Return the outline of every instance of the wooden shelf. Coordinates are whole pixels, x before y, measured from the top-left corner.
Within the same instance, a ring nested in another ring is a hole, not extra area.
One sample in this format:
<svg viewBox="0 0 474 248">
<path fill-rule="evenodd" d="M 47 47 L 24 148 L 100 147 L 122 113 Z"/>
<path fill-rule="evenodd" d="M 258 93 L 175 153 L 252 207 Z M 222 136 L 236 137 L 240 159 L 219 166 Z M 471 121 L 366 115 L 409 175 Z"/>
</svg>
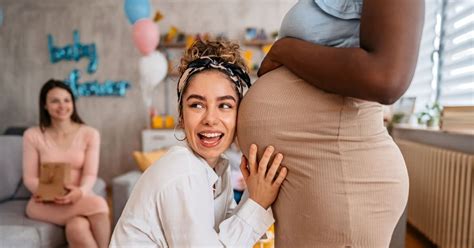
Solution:
<svg viewBox="0 0 474 248">
<path fill-rule="evenodd" d="M 263 47 L 264 46 L 273 44 L 274 41 L 270 40 L 250 40 L 252 41 L 241 40 L 239 43 L 243 46 Z M 172 49 L 174 48 L 179 49 L 183 49 L 186 47 L 185 43 L 174 43 L 176 42 L 170 43 L 160 42 L 160 43 L 157 49 Z M 170 70 L 167 75 L 169 77 L 179 77 L 180 75 L 179 71 L 174 70 Z M 257 75 L 257 71 L 251 71 L 249 72 L 249 76 L 253 78 L 259 77 Z"/>
</svg>

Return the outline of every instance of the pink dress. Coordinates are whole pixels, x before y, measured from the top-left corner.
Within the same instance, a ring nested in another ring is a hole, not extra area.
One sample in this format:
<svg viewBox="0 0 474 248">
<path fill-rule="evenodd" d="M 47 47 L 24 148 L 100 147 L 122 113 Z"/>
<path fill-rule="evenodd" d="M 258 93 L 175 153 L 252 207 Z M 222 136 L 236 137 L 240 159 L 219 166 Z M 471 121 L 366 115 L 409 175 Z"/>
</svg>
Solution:
<svg viewBox="0 0 474 248">
<path fill-rule="evenodd" d="M 65 225 L 68 220 L 77 216 L 89 216 L 100 213 L 108 213 L 108 207 L 105 199 L 94 194 L 92 189 L 97 177 L 99 159 L 100 137 L 98 131 L 85 125 L 81 125 L 69 148 L 65 149 L 58 146 L 52 138 L 46 133 L 41 132 L 39 127 L 30 128 L 24 133 L 23 144 L 23 178 L 25 186 L 34 194 L 37 190 L 39 182 L 39 164 L 47 162 L 66 162 L 71 164 L 71 180 L 73 184 L 80 187 L 84 194 L 82 198 L 73 204 L 62 205 L 51 203 L 40 203 L 36 202 L 32 199 L 28 202 L 26 213 L 29 218 L 35 219 L 60 225 Z"/>
</svg>

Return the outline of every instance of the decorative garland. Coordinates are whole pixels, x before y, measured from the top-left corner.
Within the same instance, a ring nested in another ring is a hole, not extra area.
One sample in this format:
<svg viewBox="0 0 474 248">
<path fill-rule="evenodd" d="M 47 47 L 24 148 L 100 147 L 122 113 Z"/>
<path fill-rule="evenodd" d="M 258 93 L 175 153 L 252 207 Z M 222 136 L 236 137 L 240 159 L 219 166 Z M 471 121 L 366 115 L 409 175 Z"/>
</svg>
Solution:
<svg viewBox="0 0 474 248">
<path fill-rule="evenodd" d="M 98 58 L 97 51 L 95 43 L 87 44 L 82 44 L 80 41 L 80 36 L 79 31 L 75 30 L 73 32 L 73 43 L 62 47 L 57 47 L 54 43 L 53 35 L 48 34 L 48 46 L 50 61 L 53 64 L 57 63 L 64 60 L 77 62 L 83 58 L 87 58 L 89 61 L 87 68 L 87 74 L 93 74 L 97 71 L 99 59 Z M 103 83 L 100 83 L 96 80 L 79 84 L 80 72 L 78 69 L 73 69 L 70 73 L 65 81 L 71 88 L 76 98 L 83 96 L 125 96 L 126 92 L 130 87 L 130 82 L 123 80 L 115 81 L 111 80 L 107 80 Z"/>
</svg>

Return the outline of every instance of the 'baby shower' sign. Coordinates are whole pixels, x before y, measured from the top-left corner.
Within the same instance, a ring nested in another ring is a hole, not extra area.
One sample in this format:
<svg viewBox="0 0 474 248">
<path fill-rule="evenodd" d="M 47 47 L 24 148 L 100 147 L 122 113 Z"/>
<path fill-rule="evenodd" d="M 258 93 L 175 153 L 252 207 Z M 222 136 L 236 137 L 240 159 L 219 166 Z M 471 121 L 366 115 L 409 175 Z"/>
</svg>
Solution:
<svg viewBox="0 0 474 248">
<path fill-rule="evenodd" d="M 73 43 L 62 47 L 57 47 L 54 43 L 52 35 L 48 34 L 48 46 L 51 64 L 57 63 L 63 60 L 70 61 L 78 61 L 83 58 L 88 59 L 87 73 L 92 74 L 96 72 L 98 67 L 98 57 L 96 51 L 96 47 L 94 43 L 88 44 L 81 44 L 79 33 L 76 29 L 73 33 Z M 76 97 L 83 96 L 125 96 L 126 91 L 130 86 L 129 82 L 123 80 L 117 81 L 107 80 L 103 83 L 98 83 L 97 80 L 87 82 L 79 83 L 80 75 L 80 71 L 76 69 L 73 69 L 65 81 L 70 87 Z"/>
</svg>

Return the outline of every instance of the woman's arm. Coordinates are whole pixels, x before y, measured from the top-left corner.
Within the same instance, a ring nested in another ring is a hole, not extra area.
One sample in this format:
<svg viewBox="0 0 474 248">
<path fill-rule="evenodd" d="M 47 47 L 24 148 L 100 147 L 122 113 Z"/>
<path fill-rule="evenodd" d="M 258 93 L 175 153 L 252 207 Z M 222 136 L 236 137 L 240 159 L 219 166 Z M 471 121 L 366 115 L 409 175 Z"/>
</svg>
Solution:
<svg viewBox="0 0 474 248">
<path fill-rule="evenodd" d="M 100 144 L 100 135 L 97 130 L 91 128 L 92 131 L 88 133 L 87 137 L 88 139 L 88 144 L 85 153 L 85 157 L 84 166 L 82 171 L 82 175 L 80 188 L 84 194 L 85 194 L 91 191 L 96 181 L 97 177 L 99 164 Z"/>
<path fill-rule="evenodd" d="M 341 48 L 327 47 L 292 38 L 284 38 L 276 42 L 262 64 L 259 75 L 264 74 L 279 64 L 283 65 L 301 78 L 317 87 L 332 93 L 374 101 L 386 104 L 391 104 L 401 97 L 408 87 L 413 76 L 416 64 L 424 19 L 424 0 L 416 0 L 382 1 L 374 0 L 364 0 L 360 28 L 360 48 Z"/>
<path fill-rule="evenodd" d="M 271 210 L 266 210 L 276 197 L 270 191 L 278 189 L 286 175 L 286 168 L 281 175 L 276 172 L 281 160 L 273 161 L 266 176 L 269 155 L 257 164 L 253 162 L 256 157 L 256 146 L 251 152 L 249 167 L 244 175 L 252 183 L 252 187 L 263 187 L 260 191 L 253 190 L 252 197 L 240 205 L 233 215 L 219 223 L 218 232 L 216 228 L 214 208 L 225 208 L 224 204 L 215 205 L 212 189 L 212 183 L 207 174 L 178 169 L 172 171 L 165 169 L 165 163 L 172 161 L 174 168 L 199 168 L 199 164 L 192 164 L 184 153 L 174 159 L 164 158 L 145 172 L 137 183 L 117 224 L 112 237 L 111 247 L 119 246 L 121 247 L 138 245 L 145 247 L 154 244 L 159 246 L 182 247 L 252 247 L 271 225 L 274 221 Z M 247 159 L 240 165 L 247 168 Z M 233 194 L 228 191 L 229 197 Z"/>
<path fill-rule="evenodd" d="M 24 134 L 23 139 L 23 180 L 24 184 L 32 194 L 36 193 L 39 183 L 39 156 L 38 151 L 35 146 L 34 138 L 34 134 L 32 129 L 28 129 Z"/>
<path fill-rule="evenodd" d="M 192 174 L 178 178 L 169 184 L 160 192 L 156 192 L 154 185 L 156 184 L 156 174 L 146 171 L 137 183 L 117 224 L 112 236 L 111 247 L 122 247 L 133 246 L 152 247 L 153 245 L 171 247 L 252 247 L 274 221 L 273 216 L 251 199 L 244 203 L 237 213 L 219 224 L 219 233 L 214 228 L 214 208 L 224 206 L 214 206 L 214 201 L 207 177 L 200 174 Z"/>
<path fill-rule="evenodd" d="M 223 206 L 214 206 L 214 200 L 207 197 L 209 188 L 207 180 L 191 176 L 186 181 L 161 193 L 159 203 L 159 211 L 166 214 L 161 215 L 161 223 L 162 223 L 166 241 L 170 247 L 196 247 L 200 246 L 213 247 L 252 247 L 265 232 L 274 221 L 273 217 L 270 212 L 261 207 L 258 203 L 250 199 L 241 205 L 239 210 L 219 224 L 219 231 L 216 233 L 214 219 L 214 208 Z"/>
</svg>

